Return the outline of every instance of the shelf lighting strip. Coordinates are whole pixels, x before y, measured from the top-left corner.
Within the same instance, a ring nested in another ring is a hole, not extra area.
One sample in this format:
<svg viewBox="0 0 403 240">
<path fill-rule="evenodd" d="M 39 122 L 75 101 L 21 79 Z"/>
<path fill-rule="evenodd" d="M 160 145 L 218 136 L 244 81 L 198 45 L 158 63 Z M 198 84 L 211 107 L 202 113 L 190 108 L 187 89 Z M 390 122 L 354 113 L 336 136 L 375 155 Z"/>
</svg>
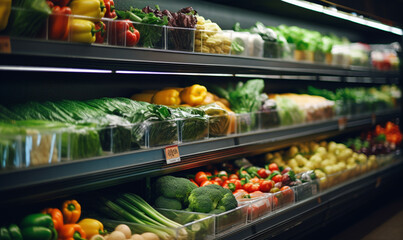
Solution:
<svg viewBox="0 0 403 240">
<path fill-rule="evenodd" d="M 131 71 L 121 70 L 117 70 L 116 73 L 119 74 L 143 74 L 162 75 L 172 75 L 191 76 L 207 76 L 226 77 L 232 77 L 234 76 L 233 74 L 229 74 L 211 73 L 196 73 L 178 72 L 164 72 L 146 71 Z"/>
<path fill-rule="evenodd" d="M 24 71 L 45 72 L 60 72 L 81 73 L 110 73 L 114 72 L 112 70 L 94 69 L 90 69 L 72 68 L 68 68 L 48 67 L 43 67 L 23 66 L 11 66 L 3 65 L 5 66 L 0 66 L 0 70 L 7 71 Z"/>
<path fill-rule="evenodd" d="M 390 26 L 370 19 L 353 15 L 342 11 L 337 10 L 336 8 L 328 7 L 323 6 L 318 4 L 312 3 L 302 0 L 281 0 L 284 2 L 297 6 L 314 11 L 326 14 L 335 17 L 353 22 L 359 24 L 377 29 L 392 33 L 398 35 L 403 36 L 403 30 L 399 28 Z"/>
</svg>

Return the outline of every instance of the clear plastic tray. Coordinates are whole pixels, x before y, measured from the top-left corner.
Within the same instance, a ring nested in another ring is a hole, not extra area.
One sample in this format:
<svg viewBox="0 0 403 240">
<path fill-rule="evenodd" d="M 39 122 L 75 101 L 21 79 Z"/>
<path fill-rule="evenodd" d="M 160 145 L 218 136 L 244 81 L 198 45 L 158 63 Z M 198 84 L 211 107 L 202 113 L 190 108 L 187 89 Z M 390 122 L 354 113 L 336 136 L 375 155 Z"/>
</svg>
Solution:
<svg viewBox="0 0 403 240">
<path fill-rule="evenodd" d="M 277 110 L 272 110 L 270 111 L 264 111 L 258 112 L 259 120 L 259 122 L 258 120 L 260 126 L 259 129 L 269 129 L 274 128 L 280 126 L 280 121 Z"/>
<path fill-rule="evenodd" d="M 182 119 L 178 120 L 178 126 L 179 130 L 180 142 L 188 142 L 206 139 L 209 135 L 209 119 L 206 117 L 188 117 L 190 118 Z"/>
<path fill-rule="evenodd" d="M 274 42 L 264 41 L 263 48 L 264 49 L 263 56 L 265 58 L 281 58 L 282 51 L 281 46 L 276 42 Z"/>
<path fill-rule="evenodd" d="M 193 52 L 195 49 L 195 33 L 196 29 L 190 28 L 182 28 L 170 27 L 166 27 L 167 45 L 167 50 L 183 51 L 188 52 Z"/>
<path fill-rule="evenodd" d="M 203 214 L 194 213 L 181 211 L 179 212 L 172 210 L 163 209 L 159 209 L 160 212 L 172 220 L 177 222 L 184 226 L 177 228 L 161 227 L 139 224 L 122 221 L 103 219 L 101 220 L 106 230 L 113 231 L 115 227 L 121 224 L 126 224 L 131 230 L 133 234 L 143 234 L 141 233 L 149 232 L 148 228 L 157 229 L 170 235 L 170 239 L 187 239 L 191 240 L 214 239 L 214 217 Z"/>
<path fill-rule="evenodd" d="M 209 137 L 211 138 L 225 136 L 229 135 L 231 133 L 231 125 L 234 125 L 235 121 L 235 119 L 234 115 L 226 114 L 224 115 L 210 116 L 208 117 L 209 125 Z M 233 126 L 232 126 L 233 129 L 235 127 Z"/>
<path fill-rule="evenodd" d="M 145 146 L 148 147 L 154 147 L 158 146 L 167 145 L 177 144 L 179 141 L 179 133 L 177 120 L 170 120 L 166 121 L 160 121 L 150 122 L 152 121 L 145 122 L 146 128 L 146 141 Z"/>
<path fill-rule="evenodd" d="M 259 113 L 243 113 L 241 114 L 236 114 L 236 133 L 245 133 L 255 131 L 259 129 Z"/>
<path fill-rule="evenodd" d="M 243 226 L 247 224 L 248 216 L 248 210 L 249 206 L 247 205 L 241 205 L 236 208 L 226 212 L 219 214 L 215 215 L 216 228 L 216 237 L 226 233 Z"/>
<path fill-rule="evenodd" d="M 292 188 L 274 193 L 270 193 L 271 196 L 272 194 L 272 211 L 275 211 L 285 207 L 291 205 L 295 203 L 295 194 L 293 189 Z"/>
<path fill-rule="evenodd" d="M 295 193 L 295 201 L 298 202 L 308 198 L 318 193 L 319 189 L 319 180 L 317 179 L 312 181 L 303 183 L 299 185 L 295 186 L 292 187 Z"/>
<path fill-rule="evenodd" d="M 17 136 L 0 135 L 0 169 L 5 169 L 18 168 L 23 166 L 23 155 L 24 146 L 23 141 L 25 137 L 26 136 L 15 135 Z"/>
<path fill-rule="evenodd" d="M 271 213 L 272 209 L 272 195 L 268 194 L 265 194 L 265 196 L 254 199 L 246 199 L 248 198 L 243 199 L 239 199 L 238 202 L 240 206 L 244 205 L 248 205 L 248 221 L 251 222 L 255 221 L 264 217 Z"/>
<path fill-rule="evenodd" d="M 194 47 L 194 51 L 197 52 L 215 54 L 231 54 L 231 32 L 218 31 L 196 30 L 195 35 Z"/>
</svg>

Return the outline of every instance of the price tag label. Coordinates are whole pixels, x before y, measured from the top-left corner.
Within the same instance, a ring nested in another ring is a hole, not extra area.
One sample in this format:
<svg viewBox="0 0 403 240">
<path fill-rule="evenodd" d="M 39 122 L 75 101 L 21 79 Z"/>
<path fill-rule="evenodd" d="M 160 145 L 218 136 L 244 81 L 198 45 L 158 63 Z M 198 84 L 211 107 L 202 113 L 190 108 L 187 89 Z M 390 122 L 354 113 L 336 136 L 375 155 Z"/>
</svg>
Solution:
<svg viewBox="0 0 403 240">
<path fill-rule="evenodd" d="M 347 118 L 345 117 L 343 117 L 339 119 L 338 122 L 338 126 L 340 131 L 344 130 L 346 128 L 347 122 Z"/>
<path fill-rule="evenodd" d="M 181 161 L 178 146 L 176 145 L 172 146 L 169 146 L 165 148 L 164 153 L 165 151 L 166 163 L 169 164 L 176 163 Z"/>
<path fill-rule="evenodd" d="M 374 114 L 371 115 L 372 125 L 375 125 L 376 123 L 376 115 Z"/>
<path fill-rule="evenodd" d="M 11 45 L 10 38 L 7 36 L 0 36 L 0 53 L 11 53 Z"/>
</svg>

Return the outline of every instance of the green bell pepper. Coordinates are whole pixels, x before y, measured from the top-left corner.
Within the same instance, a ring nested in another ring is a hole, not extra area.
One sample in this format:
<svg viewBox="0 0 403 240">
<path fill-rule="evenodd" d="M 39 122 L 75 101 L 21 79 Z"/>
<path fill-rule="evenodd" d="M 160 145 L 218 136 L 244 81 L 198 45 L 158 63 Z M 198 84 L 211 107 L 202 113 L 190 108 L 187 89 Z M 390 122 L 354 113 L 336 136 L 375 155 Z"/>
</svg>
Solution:
<svg viewBox="0 0 403 240">
<path fill-rule="evenodd" d="M 1 227 L 0 230 L 0 240 L 12 240 L 8 230 L 6 227 Z"/>
<path fill-rule="evenodd" d="M 10 235 L 13 240 L 23 240 L 22 234 L 20 228 L 15 224 L 11 224 L 8 229 Z"/>
<path fill-rule="evenodd" d="M 53 221 L 50 215 L 46 214 L 38 213 L 34 213 L 36 214 L 31 214 L 25 217 L 20 224 L 21 228 L 22 235 L 24 240 L 57 240 L 57 232 L 54 227 Z"/>
</svg>

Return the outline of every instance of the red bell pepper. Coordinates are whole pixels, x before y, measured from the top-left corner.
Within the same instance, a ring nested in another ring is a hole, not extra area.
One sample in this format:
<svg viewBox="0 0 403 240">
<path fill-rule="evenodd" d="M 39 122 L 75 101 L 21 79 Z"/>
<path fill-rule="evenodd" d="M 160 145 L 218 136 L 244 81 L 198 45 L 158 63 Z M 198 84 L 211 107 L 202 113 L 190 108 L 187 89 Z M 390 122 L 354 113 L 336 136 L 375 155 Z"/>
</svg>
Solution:
<svg viewBox="0 0 403 240">
<path fill-rule="evenodd" d="M 57 6 L 63 7 L 68 5 L 70 1 L 71 0 L 49 0 L 52 2 Z"/>
<path fill-rule="evenodd" d="M 67 7 L 54 6 L 52 9 L 52 13 L 49 17 L 49 38 L 55 40 L 67 40 L 70 29 L 70 24 L 69 20 L 71 12 L 71 8 Z"/>
<path fill-rule="evenodd" d="M 95 24 L 95 30 L 100 30 L 96 32 L 96 39 L 95 43 L 104 43 L 104 42 L 106 35 L 106 26 L 104 22 L 101 21 Z"/>
<path fill-rule="evenodd" d="M 106 12 L 104 16 L 104 17 L 109 18 L 113 18 L 114 20 L 117 16 L 117 15 L 115 11 L 114 1 L 112 0 L 104 0 L 104 3 L 106 8 Z"/>
<path fill-rule="evenodd" d="M 111 44 L 115 45 L 126 46 L 132 46 L 136 45 L 139 41 L 140 37 L 140 34 L 138 30 L 134 28 L 133 24 L 130 20 L 126 19 L 127 20 L 121 20 L 112 22 L 111 25 L 110 30 L 111 30 L 109 35 Z"/>
<path fill-rule="evenodd" d="M 43 210 L 42 213 L 47 214 L 49 214 L 52 218 L 54 224 L 54 228 L 55 228 L 57 232 L 61 232 L 60 231 L 64 224 L 63 217 L 63 215 L 61 211 L 57 208 L 47 208 Z"/>
</svg>

